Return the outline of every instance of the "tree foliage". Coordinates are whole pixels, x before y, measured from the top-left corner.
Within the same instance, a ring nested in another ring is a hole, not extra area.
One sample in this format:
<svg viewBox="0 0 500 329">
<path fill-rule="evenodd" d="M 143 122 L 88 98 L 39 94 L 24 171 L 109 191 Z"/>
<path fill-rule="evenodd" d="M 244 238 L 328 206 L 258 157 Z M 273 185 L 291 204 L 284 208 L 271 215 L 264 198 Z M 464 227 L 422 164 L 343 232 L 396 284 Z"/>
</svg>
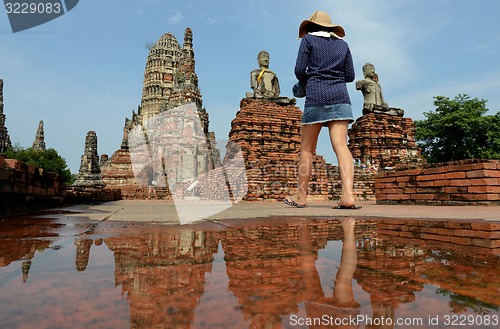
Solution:
<svg viewBox="0 0 500 329">
<path fill-rule="evenodd" d="M 30 148 L 25 149 L 19 146 L 15 146 L 4 153 L 5 158 L 17 159 L 38 168 L 41 168 L 48 172 L 54 172 L 60 175 L 64 184 L 69 185 L 74 182 L 75 177 L 71 173 L 66 163 L 66 160 L 58 154 L 56 150 L 52 148 L 45 150 L 37 150 Z"/>
<path fill-rule="evenodd" d="M 485 100 L 472 99 L 467 95 L 458 95 L 452 100 L 446 97 L 438 96 L 434 98 L 435 111 L 423 113 L 427 119 L 416 121 L 416 139 L 422 150 L 422 154 L 426 157 L 428 162 L 443 162 L 474 158 L 493 159 L 500 159 L 500 112 L 493 115 L 485 115 L 488 111 Z"/>
</svg>

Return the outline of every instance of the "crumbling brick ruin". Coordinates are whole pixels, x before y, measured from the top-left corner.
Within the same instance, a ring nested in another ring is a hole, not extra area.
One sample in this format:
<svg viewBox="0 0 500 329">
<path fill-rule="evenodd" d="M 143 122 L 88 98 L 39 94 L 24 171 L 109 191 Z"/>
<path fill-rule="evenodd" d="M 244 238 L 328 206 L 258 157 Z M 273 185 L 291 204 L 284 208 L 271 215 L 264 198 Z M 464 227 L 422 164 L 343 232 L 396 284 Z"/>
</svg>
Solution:
<svg viewBox="0 0 500 329">
<path fill-rule="evenodd" d="M 239 148 L 235 150 L 230 142 L 226 155 L 226 159 L 234 155 L 235 151 L 241 149 L 245 161 L 248 185 L 247 201 L 282 199 L 288 195 L 296 193 L 297 187 L 298 163 L 300 151 L 301 133 L 300 135 L 302 112 L 295 105 L 284 105 L 265 100 L 257 100 L 246 98 L 241 101 L 240 108 L 231 124 L 232 128 L 229 134 L 229 141 L 237 144 Z M 313 171 L 309 188 L 309 199 L 325 201 L 329 199 L 331 184 L 328 176 L 326 163 L 323 157 L 316 155 L 313 160 Z"/>
<path fill-rule="evenodd" d="M 415 140 L 415 126 L 412 119 L 401 116 L 373 112 L 364 114 L 362 117 L 358 118 L 349 131 L 349 147 L 354 159 L 366 166 L 368 165 L 378 167 L 378 169 L 382 169 L 386 167 L 417 167 L 423 164 L 424 161 L 421 155 L 420 150 Z"/>
</svg>

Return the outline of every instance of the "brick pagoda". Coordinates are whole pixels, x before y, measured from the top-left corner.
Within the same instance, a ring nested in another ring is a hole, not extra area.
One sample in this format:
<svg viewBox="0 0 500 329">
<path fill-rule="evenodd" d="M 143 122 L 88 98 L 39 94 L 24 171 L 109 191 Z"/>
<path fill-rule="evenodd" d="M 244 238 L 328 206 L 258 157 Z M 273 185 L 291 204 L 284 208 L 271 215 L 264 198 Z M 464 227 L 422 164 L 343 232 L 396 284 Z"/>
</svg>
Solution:
<svg viewBox="0 0 500 329">
<path fill-rule="evenodd" d="M 355 160 L 365 165 L 368 164 L 379 168 L 394 167 L 417 167 L 423 164 L 423 159 L 421 156 L 420 150 L 415 140 L 415 135 L 416 129 L 412 119 L 403 117 L 402 110 L 400 115 L 393 115 L 375 111 L 370 112 L 364 112 L 363 116 L 357 119 L 349 131 L 349 148 Z"/>
<path fill-rule="evenodd" d="M 291 194 L 295 194 L 297 189 L 298 159 L 299 161 L 301 134 L 300 136 L 302 112 L 295 105 L 285 105 L 266 100 L 246 98 L 241 100 L 240 108 L 231 124 L 231 130 L 229 134 L 229 141 L 237 144 L 242 151 L 245 162 L 248 185 L 248 192 L 245 199 L 249 201 L 266 200 L 277 200 L 282 199 Z M 323 157 L 316 155 L 313 160 L 313 169 L 309 191 L 309 198 L 324 201 L 329 199 L 331 184 L 328 177 L 326 163 Z M 236 149 L 229 147 L 225 159 L 234 155 Z"/>
</svg>

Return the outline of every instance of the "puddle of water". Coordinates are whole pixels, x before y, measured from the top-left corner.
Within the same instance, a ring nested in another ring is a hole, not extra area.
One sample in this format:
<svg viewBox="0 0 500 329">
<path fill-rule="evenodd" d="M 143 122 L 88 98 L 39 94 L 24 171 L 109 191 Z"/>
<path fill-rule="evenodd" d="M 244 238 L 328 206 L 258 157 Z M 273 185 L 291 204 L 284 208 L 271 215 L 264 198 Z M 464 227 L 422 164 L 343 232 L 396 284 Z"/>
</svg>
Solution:
<svg viewBox="0 0 500 329">
<path fill-rule="evenodd" d="M 278 218 L 208 222 L 185 226 L 130 223 L 94 222 L 64 217 L 54 218 L 38 218 L 0 220 L 0 328 L 312 328 L 316 327 L 367 328 L 498 328 L 500 321 L 499 239 L 500 223 L 378 219 Z"/>
</svg>

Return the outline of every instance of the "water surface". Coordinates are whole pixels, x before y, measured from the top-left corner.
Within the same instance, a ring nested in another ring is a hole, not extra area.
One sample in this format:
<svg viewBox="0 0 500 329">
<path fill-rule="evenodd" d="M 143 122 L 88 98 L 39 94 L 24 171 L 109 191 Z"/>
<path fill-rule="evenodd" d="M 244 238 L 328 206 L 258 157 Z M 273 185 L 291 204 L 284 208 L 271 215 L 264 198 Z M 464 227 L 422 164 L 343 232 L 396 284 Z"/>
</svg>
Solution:
<svg viewBox="0 0 500 329">
<path fill-rule="evenodd" d="M 58 213 L 39 217 L 0 219 L 0 328 L 313 328 L 317 327 L 362 328 L 498 328 L 500 324 L 499 238 L 500 222 L 442 221 L 353 218 L 318 218 L 282 217 L 204 222 L 185 226 L 139 223 L 95 222 Z"/>
</svg>

